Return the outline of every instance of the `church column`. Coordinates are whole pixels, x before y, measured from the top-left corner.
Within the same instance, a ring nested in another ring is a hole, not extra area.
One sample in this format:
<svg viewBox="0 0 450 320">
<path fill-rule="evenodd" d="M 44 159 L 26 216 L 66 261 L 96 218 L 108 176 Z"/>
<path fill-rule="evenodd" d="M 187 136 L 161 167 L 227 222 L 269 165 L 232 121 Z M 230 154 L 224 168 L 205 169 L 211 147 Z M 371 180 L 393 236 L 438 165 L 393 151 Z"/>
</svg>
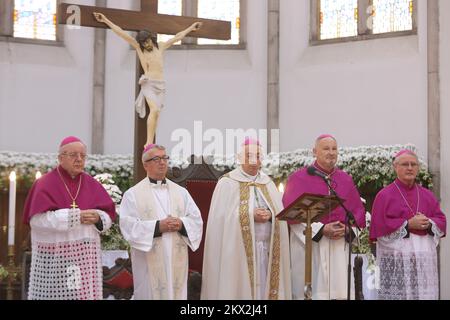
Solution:
<svg viewBox="0 0 450 320">
<path fill-rule="evenodd" d="M 95 154 L 104 154 L 105 104 L 105 73 L 106 65 L 105 67 L 106 51 L 106 29 L 95 28 L 94 45 L 94 56 L 93 89 L 93 102 L 92 125 L 92 139 L 91 144 L 92 148 L 91 151 Z M 95 6 L 99 7 L 107 7 L 107 0 L 96 0 Z"/>
<path fill-rule="evenodd" d="M 13 12 L 14 6 L 14 1 L 12 0 L 4 0 L 0 1 L 0 36 L 13 36 L 13 17 L 11 13 Z"/>
<path fill-rule="evenodd" d="M 433 181 L 434 186 L 433 190 L 437 197 L 440 198 L 441 190 L 441 171 L 440 167 L 441 163 L 441 136 L 440 113 L 440 85 L 439 62 L 439 1 L 427 1 L 427 30 L 428 52 L 428 164 L 431 172 L 434 176 Z"/>
<path fill-rule="evenodd" d="M 280 27 L 279 21 L 280 15 L 280 0 L 268 0 L 268 60 L 267 64 L 268 68 L 267 99 L 267 123 L 268 139 L 267 141 L 268 145 L 267 152 L 279 152 L 279 146 L 278 135 L 272 137 L 271 133 L 273 129 L 279 129 L 279 85 L 280 71 L 279 73 L 280 61 L 279 57 L 280 49 L 279 41 Z"/>
<path fill-rule="evenodd" d="M 441 197 L 441 134 L 440 113 L 441 100 L 439 62 L 440 56 L 439 52 L 440 48 L 439 37 L 440 32 L 439 15 L 439 0 L 427 1 L 427 45 L 428 67 L 428 161 L 429 169 L 433 175 L 433 191 L 439 200 Z M 448 290 L 448 285 L 443 281 L 447 279 L 447 274 L 449 259 L 448 255 L 444 249 L 448 246 L 444 237 L 444 242 L 439 246 L 438 257 L 439 262 L 438 266 L 440 282 L 440 296 Z"/>
<path fill-rule="evenodd" d="M 450 12 L 450 2 L 447 0 L 439 0 L 439 32 L 440 36 L 439 41 L 439 67 L 441 95 L 441 113 L 442 123 L 448 123 L 450 118 L 450 93 L 447 89 L 450 85 L 450 61 L 448 58 L 450 55 L 450 22 L 448 19 L 448 12 Z M 442 124 L 441 131 L 441 189 L 442 209 L 447 216 L 447 220 L 449 219 L 450 205 L 450 166 L 447 165 L 450 163 L 450 128 Z M 441 240 L 440 251 L 440 260 L 441 258 L 440 269 L 442 270 L 440 279 L 441 289 L 440 293 L 441 299 L 450 300 L 450 294 L 450 267 L 450 237 L 448 236 Z"/>
</svg>

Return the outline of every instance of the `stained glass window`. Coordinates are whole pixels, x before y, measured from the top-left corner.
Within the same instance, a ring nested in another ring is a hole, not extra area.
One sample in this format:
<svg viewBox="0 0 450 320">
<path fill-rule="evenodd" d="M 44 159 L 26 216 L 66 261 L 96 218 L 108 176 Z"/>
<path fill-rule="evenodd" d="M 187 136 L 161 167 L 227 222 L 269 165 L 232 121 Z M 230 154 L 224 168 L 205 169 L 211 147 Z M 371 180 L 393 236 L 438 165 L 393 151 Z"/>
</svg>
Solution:
<svg viewBox="0 0 450 320">
<path fill-rule="evenodd" d="M 57 0 L 14 0 L 14 37 L 49 40 L 56 40 L 56 14 Z"/>
<path fill-rule="evenodd" d="M 159 0 L 158 3 L 158 13 L 160 14 L 177 15 L 182 15 L 182 0 Z M 166 35 L 158 34 L 158 41 L 166 41 L 173 37 L 173 35 Z M 175 43 L 180 45 L 180 42 Z"/>
<path fill-rule="evenodd" d="M 345 37 L 356 36 L 358 31 L 358 19 L 357 0 L 320 0 L 320 40 Z"/>
<path fill-rule="evenodd" d="M 413 8 L 413 1 L 409 0 L 373 0 L 373 33 L 375 34 L 408 30 L 412 30 L 413 26 L 412 18 Z"/>
<path fill-rule="evenodd" d="M 231 40 L 226 41 L 222 40 L 204 39 L 198 39 L 198 44 L 239 44 L 240 16 L 240 0 L 198 0 L 198 17 L 202 18 L 223 20 L 227 21 L 231 21 Z"/>
</svg>

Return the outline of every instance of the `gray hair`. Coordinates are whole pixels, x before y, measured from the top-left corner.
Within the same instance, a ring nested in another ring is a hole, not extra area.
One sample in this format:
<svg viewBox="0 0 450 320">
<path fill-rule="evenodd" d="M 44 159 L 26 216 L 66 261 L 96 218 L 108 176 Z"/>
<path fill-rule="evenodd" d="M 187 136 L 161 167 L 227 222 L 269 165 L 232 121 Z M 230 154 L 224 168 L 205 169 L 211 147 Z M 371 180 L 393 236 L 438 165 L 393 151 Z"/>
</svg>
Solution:
<svg viewBox="0 0 450 320">
<path fill-rule="evenodd" d="M 149 152 L 155 149 L 162 150 L 166 150 L 166 148 L 164 146 L 160 145 L 154 145 L 154 146 L 145 152 L 143 153 L 142 158 L 142 162 L 145 162 L 150 159 L 149 156 Z"/>
<path fill-rule="evenodd" d="M 394 158 L 393 164 L 394 166 L 398 164 L 399 162 L 399 158 L 400 158 L 405 155 L 411 155 L 415 157 L 419 165 L 420 165 L 419 157 L 413 152 L 407 152 L 409 153 L 405 153 L 399 156 Z"/>
</svg>

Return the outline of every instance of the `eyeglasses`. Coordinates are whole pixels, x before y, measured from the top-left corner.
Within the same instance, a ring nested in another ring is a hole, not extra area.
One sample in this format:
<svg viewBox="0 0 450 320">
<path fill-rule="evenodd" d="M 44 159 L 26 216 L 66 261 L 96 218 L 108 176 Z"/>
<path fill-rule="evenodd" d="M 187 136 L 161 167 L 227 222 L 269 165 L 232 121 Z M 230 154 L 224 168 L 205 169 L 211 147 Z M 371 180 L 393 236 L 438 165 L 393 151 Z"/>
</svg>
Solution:
<svg viewBox="0 0 450 320">
<path fill-rule="evenodd" d="M 418 167 L 418 163 L 412 162 L 402 162 L 404 163 L 399 163 L 400 166 L 404 168 L 408 168 L 410 165 L 413 169 L 414 168 Z"/>
<path fill-rule="evenodd" d="M 155 162 L 159 162 L 163 160 L 166 161 L 170 159 L 171 158 L 167 155 L 161 157 L 160 156 L 156 156 L 145 161 L 145 162 L 149 162 L 151 161 Z"/>
<path fill-rule="evenodd" d="M 87 157 L 87 155 L 83 153 L 63 153 L 61 154 L 70 157 L 68 158 L 74 159 L 78 159 L 79 156 L 82 160 L 85 160 Z"/>
</svg>

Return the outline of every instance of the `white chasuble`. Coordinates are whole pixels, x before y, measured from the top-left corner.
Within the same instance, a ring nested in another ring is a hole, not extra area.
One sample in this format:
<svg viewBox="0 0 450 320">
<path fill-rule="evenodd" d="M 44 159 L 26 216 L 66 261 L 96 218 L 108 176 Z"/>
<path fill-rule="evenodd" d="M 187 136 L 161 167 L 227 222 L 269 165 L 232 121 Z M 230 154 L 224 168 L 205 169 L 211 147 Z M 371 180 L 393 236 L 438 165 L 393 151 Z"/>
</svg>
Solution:
<svg viewBox="0 0 450 320">
<path fill-rule="evenodd" d="M 282 210 L 281 196 L 274 184 L 267 175 L 261 173 L 252 179 L 247 176 L 239 168 L 234 170 L 220 179 L 214 191 L 209 214 L 206 234 L 203 264 L 202 287 L 201 298 L 209 300 L 214 299 L 235 299 L 239 300 L 274 299 L 291 299 L 288 232 L 286 222 L 276 220 L 275 215 Z M 272 213 L 272 223 L 268 222 L 263 224 L 255 223 L 253 211 L 257 207 L 266 207 Z"/>
</svg>

